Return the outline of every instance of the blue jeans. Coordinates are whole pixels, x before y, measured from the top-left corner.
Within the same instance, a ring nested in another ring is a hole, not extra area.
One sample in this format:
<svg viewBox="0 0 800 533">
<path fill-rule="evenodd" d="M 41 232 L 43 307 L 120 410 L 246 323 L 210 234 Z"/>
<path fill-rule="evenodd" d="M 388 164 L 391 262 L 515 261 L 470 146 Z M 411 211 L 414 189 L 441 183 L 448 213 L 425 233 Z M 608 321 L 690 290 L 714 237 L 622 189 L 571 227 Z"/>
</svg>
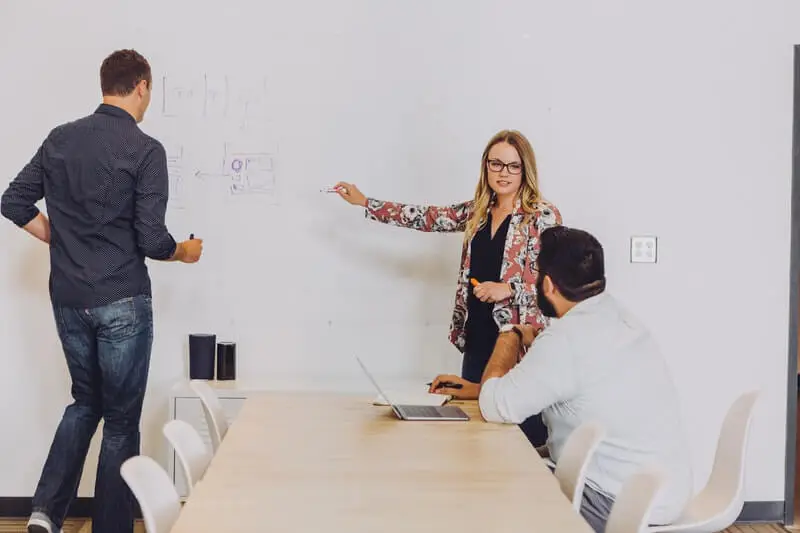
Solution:
<svg viewBox="0 0 800 533">
<path fill-rule="evenodd" d="M 148 374 L 153 336 L 152 302 L 148 295 L 123 299 L 101 307 L 85 309 L 54 307 L 55 322 L 65 355 L 72 382 L 71 393 L 74 400 L 66 409 L 56 432 L 32 502 L 33 510 L 45 513 L 57 527 L 61 528 L 70 504 L 76 495 L 89 446 L 101 418 L 105 420 L 96 480 L 92 529 L 96 533 L 133 533 L 134 498 L 120 474 L 120 467 L 125 460 L 140 453 L 140 419 Z"/>
<path fill-rule="evenodd" d="M 580 507 L 580 514 L 584 519 L 588 523 L 595 533 L 604 533 L 614 501 L 611 497 L 603 493 L 597 491 L 585 484 Z M 554 473 L 554 467 L 548 464 L 549 469 Z"/>
</svg>

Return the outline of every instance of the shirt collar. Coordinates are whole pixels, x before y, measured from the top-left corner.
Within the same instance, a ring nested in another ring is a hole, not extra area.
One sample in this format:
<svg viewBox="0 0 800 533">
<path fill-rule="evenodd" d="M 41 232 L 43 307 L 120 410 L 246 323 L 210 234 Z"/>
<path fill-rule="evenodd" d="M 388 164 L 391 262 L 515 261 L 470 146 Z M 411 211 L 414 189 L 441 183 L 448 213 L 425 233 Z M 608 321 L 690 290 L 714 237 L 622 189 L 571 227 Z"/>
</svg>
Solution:
<svg viewBox="0 0 800 533">
<path fill-rule="evenodd" d="M 574 311 L 579 310 L 579 311 L 583 310 L 584 311 L 592 308 L 603 303 L 605 301 L 610 297 L 605 290 L 602 292 L 594 296 L 588 298 L 577 303 L 566 313 L 562 316 L 567 316 Z"/>
<path fill-rule="evenodd" d="M 113 105 L 102 103 L 98 107 L 94 113 L 98 113 L 113 116 L 120 118 L 125 118 L 130 120 L 136 122 L 133 116 L 122 108 Z"/>
</svg>

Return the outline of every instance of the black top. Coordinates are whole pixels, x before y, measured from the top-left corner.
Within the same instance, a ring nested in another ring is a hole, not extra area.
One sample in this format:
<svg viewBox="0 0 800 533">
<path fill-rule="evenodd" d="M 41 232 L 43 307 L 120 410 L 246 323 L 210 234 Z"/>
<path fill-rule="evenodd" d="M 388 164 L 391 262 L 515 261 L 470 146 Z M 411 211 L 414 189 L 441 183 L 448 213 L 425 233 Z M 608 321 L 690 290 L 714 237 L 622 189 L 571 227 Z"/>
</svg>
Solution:
<svg viewBox="0 0 800 533">
<path fill-rule="evenodd" d="M 506 217 L 497 230 L 493 239 L 491 235 L 492 216 L 489 212 L 487 222 L 474 236 L 471 243 L 470 276 L 480 282 L 490 281 L 499 282 L 504 254 L 505 243 L 510 221 L 510 215 Z M 465 351 L 470 355 L 474 356 L 481 353 L 480 358 L 488 360 L 499 333 L 499 329 L 492 315 L 494 304 L 481 302 L 474 294 L 471 283 L 467 304 L 467 321 L 465 327 Z"/>
<path fill-rule="evenodd" d="M 164 220 L 168 196 L 168 179 L 166 153 L 161 144 L 141 131 L 132 116 L 121 108 L 103 104 L 93 114 L 56 128 L 51 132 L 33 157 L 3 194 L 0 206 L 3 215 L 19 226 L 27 225 L 39 212 L 35 202 L 45 198 L 51 229 L 51 259 L 50 292 L 54 304 L 71 307 L 96 307 L 126 297 L 150 294 L 150 281 L 144 258 L 169 259 L 174 253 L 177 244 L 167 230 Z"/>
</svg>

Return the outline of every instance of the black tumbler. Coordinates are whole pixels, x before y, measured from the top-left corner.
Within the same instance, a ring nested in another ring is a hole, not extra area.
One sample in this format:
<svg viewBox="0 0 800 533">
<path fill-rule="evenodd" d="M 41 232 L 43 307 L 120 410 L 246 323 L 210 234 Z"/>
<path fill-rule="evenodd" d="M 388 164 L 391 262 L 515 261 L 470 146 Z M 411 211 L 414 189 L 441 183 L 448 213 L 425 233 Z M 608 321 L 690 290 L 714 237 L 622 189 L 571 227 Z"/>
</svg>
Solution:
<svg viewBox="0 0 800 533">
<path fill-rule="evenodd" d="M 217 380 L 223 381 L 226 380 L 236 380 L 236 344 L 232 342 L 220 342 L 217 346 Z"/>
<path fill-rule="evenodd" d="M 212 334 L 189 334 L 189 367 L 190 379 L 209 380 L 214 380 L 214 366 L 216 339 L 216 335 Z"/>
</svg>

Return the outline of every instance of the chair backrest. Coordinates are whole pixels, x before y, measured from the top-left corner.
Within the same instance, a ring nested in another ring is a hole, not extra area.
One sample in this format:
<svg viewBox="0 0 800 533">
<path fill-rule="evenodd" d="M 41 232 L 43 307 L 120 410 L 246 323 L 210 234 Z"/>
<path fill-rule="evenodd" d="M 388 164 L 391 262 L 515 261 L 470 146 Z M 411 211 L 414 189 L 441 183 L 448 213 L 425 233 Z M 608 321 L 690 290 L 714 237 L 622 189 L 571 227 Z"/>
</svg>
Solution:
<svg viewBox="0 0 800 533">
<path fill-rule="evenodd" d="M 122 465 L 120 470 L 121 476 L 126 483 L 137 500 L 141 509 L 145 526 L 145 530 L 149 533 L 168 533 L 178 518 L 181 508 L 179 496 L 166 471 L 150 457 L 139 455 L 126 460 Z"/>
<path fill-rule="evenodd" d="M 184 471 L 188 489 L 190 494 L 194 485 L 202 478 L 212 458 L 212 454 L 208 449 L 197 431 L 188 423 L 182 420 L 171 420 L 163 427 L 163 433 L 174 449 Z"/>
<path fill-rule="evenodd" d="M 625 481 L 612 506 L 605 529 L 605 533 L 643 533 L 648 531 L 648 520 L 658 495 L 666 481 L 666 476 L 662 470 L 652 466 L 645 466 L 633 474 Z"/>
<path fill-rule="evenodd" d="M 694 499 L 705 509 L 701 510 L 714 518 L 705 525 L 716 529 L 716 524 L 724 524 L 717 529 L 724 529 L 732 524 L 741 512 L 744 502 L 744 483 L 746 452 L 752 418 L 756 402 L 760 395 L 761 390 L 752 390 L 741 395 L 733 403 L 724 418 L 717 444 L 712 470 L 707 483 Z"/>
<path fill-rule="evenodd" d="M 597 422 L 585 422 L 575 429 L 569 436 L 557 461 L 554 473 L 565 496 L 570 499 L 576 512 L 580 508 L 585 482 L 586 471 L 595 450 L 605 436 L 605 429 Z"/>
<path fill-rule="evenodd" d="M 213 453 L 216 453 L 228 429 L 228 424 L 220 401 L 214 390 L 210 387 L 206 381 L 200 380 L 191 380 L 190 385 L 195 393 L 199 396 L 202 404 L 212 444 Z"/>
</svg>

